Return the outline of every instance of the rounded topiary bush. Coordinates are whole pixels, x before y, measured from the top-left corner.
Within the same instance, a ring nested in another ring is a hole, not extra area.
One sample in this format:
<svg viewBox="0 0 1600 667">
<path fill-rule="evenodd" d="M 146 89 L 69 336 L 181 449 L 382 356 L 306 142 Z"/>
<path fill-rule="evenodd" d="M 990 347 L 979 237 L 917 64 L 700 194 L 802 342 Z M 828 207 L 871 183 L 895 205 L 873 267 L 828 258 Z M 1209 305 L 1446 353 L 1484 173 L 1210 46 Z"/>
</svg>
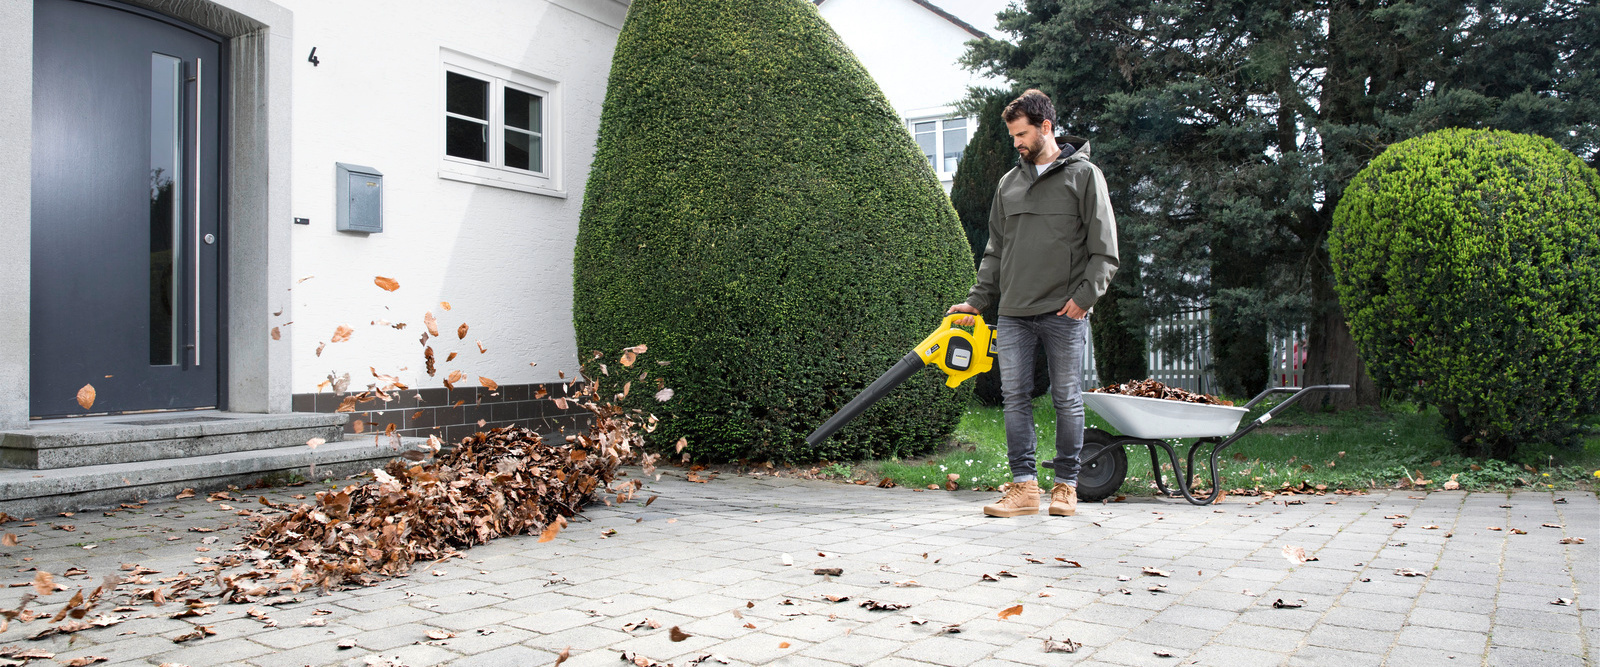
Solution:
<svg viewBox="0 0 1600 667">
<path fill-rule="evenodd" d="M 1349 183 L 1337 208 L 1329 244 L 1341 302 L 1362 357 L 1376 380 L 1395 391 L 1440 407 L 1450 432 L 1467 454 L 1509 457 L 1522 442 L 1554 439 L 1600 403 L 1600 227 L 1600 174 L 1547 138 L 1496 131 L 1450 129 L 1392 145 Z"/>
<path fill-rule="evenodd" d="M 649 440 L 659 447 L 687 437 L 689 453 L 698 459 L 851 459 L 921 453 L 942 441 L 956 425 L 967 395 L 943 387 L 944 374 L 926 369 L 814 451 L 803 438 L 895 363 L 938 324 L 947 306 L 963 298 L 975 275 L 955 213 L 900 119 L 859 63 L 806 0 L 634 0 L 618 39 L 579 227 L 574 266 L 574 317 L 580 360 L 598 350 L 612 360 L 623 347 L 647 343 L 650 351 L 630 368 L 587 363 L 585 373 L 615 391 L 632 381 L 628 402 L 663 418 Z M 651 395 L 663 384 L 676 394 L 660 404 Z"/>
</svg>

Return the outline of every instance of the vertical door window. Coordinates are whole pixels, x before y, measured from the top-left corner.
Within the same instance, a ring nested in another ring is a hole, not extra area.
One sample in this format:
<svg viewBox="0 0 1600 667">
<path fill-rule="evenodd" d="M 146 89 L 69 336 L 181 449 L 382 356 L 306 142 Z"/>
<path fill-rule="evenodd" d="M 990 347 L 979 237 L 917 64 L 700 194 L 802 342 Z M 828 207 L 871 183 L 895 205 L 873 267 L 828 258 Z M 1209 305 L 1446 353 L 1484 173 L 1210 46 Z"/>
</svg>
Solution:
<svg viewBox="0 0 1600 667">
<path fill-rule="evenodd" d="M 183 191 L 183 116 L 184 65 L 183 60 L 160 54 L 151 54 L 151 103 L 149 200 L 149 306 L 150 364 L 156 367 L 177 364 L 180 331 L 178 302 L 177 257 L 177 239 L 181 237 Z"/>
<path fill-rule="evenodd" d="M 446 72 L 446 155 L 483 162 L 489 162 L 489 100 L 490 86 L 489 82 L 453 72 Z"/>
<path fill-rule="evenodd" d="M 913 134 L 918 145 L 931 167 L 937 168 L 936 157 L 938 153 L 936 144 L 937 140 L 936 128 L 938 124 L 934 121 L 913 123 Z"/>
<path fill-rule="evenodd" d="M 504 89 L 504 161 L 506 167 L 535 172 L 543 172 L 542 123 L 542 97 L 506 85 Z"/>
<path fill-rule="evenodd" d="M 955 172 L 967 141 L 967 118 L 955 118 L 943 120 L 943 162 L 941 171 L 949 173 Z"/>
</svg>

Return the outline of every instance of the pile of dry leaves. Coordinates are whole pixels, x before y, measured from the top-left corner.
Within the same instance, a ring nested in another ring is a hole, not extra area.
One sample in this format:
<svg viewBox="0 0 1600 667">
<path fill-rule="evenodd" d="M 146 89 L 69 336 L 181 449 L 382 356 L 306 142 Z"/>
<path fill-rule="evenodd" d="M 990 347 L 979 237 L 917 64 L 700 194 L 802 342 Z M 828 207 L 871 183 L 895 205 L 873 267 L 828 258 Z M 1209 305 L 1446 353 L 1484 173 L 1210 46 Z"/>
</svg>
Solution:
<svg viewBox="0 0 1600 667">
<path fill-rule="evenodd" d="M 606 503 L 627 501 L 643 485 L 639 480 L 615 481 L 617 467 L 635 457 L 646 433 L 655 430 L 656 417 L 599 400 L 592 382 L 572 382 L 563 401 L 586 409 L 594 415 L 587 432 L 551 441 L 525 428 L 499 428 L 474 434 L 449 449 L 432 437 L 426 451 L 414 451 L 373 472 L 373 481 L 317 493 L 313 504 L 279 504 L 260 496 L 261 509 L 237 511 L 256 527 L 224 556 L 195 558 L 200 572 L 151 580 L 159 572 L 130 562 L 91 591 L 81 589 L 58 611 L 27 609 L 38 597 L 69 589 L 41 570 L 32 583 L 39 595 L 25 595 L 15 609 L 0 609 L 0 632 L 12 622 L 46 621 L 47 626 L 27 638 L 34 640 L 122 623 L 129 613 L 176 603 L 177 610 L 164 615 L 194 623 L 194 630 L 170 639 L 182 643 L 216 633 L 202 621 L 219 602 L 272 606 L 302 601 L 290 595 L 309 589 L 372 585 L 392 576 L 404 576 L 417 561 L 433 561 L 460 555 L 458 550 L 509 535 L 541 533 L 540 541 L 548 541 L 586 504 L 597 498 Z M 260 608 L 251 608 L 250 617 L 275 626 Z M 237 501 L 225 491 L 211 498 Z M 63 576 L 89 574 L 74 567 Z"/>
<path fill-rule="evenodd" d="M 1232 406 L 1232 401 L 1222 400 L 1211 395 L 1195 393 L 1176 387 L 1171 387 L 1153 379 L 1149 379 L 1142 381 L 1132 381 L 1120 384 L 1114 384 L 1090 391 L 1095 393 L 1118 394 L 1202 404 Z"/>
<path fill-rule="evenodd" d="M 500 537 L 541 532 L 549 539 L 597 493 L 616 493 L 624 501 L 641 485 L 635 480 L 613 489 L 617 466 L 635 455 L 650 424 L 642 426 L 639 413 L 596 401 L 592 383 L 581 383 L 577 395 L 566 399 L 594 413 L 593 425 L 587 434 L 569 436 L 562 442 L 550 442 L 533 430 L 517 427 L 477 433 L 446 450 L 435 437 L 428 440 L 434 461 L 411 464 L 396 460 L 374 473 L 372 483 L 316 493 L 316 504 L 276 505 L 262 497 L 261 502 L 286 513 L 264 523 L 242 542 L 261 558 L 288 566 L 288 582 L 326 588 L 345 584 L 367 585 L 383 577 L 405 574 L 417 560 L 436 560 Z"/>
</svg>

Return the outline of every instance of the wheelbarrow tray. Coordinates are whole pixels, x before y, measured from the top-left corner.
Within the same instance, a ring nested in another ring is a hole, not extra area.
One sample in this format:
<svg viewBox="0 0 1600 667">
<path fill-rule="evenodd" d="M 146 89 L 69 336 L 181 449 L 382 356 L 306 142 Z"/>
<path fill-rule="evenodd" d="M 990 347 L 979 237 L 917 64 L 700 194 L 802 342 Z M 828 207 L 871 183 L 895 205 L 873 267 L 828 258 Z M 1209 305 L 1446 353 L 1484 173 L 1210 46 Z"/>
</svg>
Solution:
<svg viewBox="0 0 1600 667">
<path fill-rule="evenodd" d="M 1248 410 L 1242 407 L 1203 404 L 1118 394 L 1083 392 L 1082 396 L 1086 406 L 1095 412 L 1124 435 L 1152 439 L 1220 437 L 1234 433 Z"/>
</svg>

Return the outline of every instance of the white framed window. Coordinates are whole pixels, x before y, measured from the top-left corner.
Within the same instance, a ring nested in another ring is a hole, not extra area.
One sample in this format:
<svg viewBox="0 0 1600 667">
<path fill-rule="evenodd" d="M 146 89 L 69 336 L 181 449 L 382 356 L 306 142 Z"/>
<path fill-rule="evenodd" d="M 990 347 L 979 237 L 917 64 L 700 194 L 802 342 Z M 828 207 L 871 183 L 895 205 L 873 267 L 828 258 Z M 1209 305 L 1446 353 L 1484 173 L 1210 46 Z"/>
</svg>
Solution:
<svg viewBox="0 0 1600 667">
<path fill-rule="evenodd" d="M 963 117 L 908 119 L 908 126 L 919 148 L 937 175 L 943 180 L 951 179 L 955 173 L 971 131 L 977 125 L 974 119 Z"/>
<path fill-rule="evenodd" d="M 453 50 L 441 49 L 440 98 L 440 177 L 449 179 L 534 193 L 565 197 L 561 176 L 560 107 L 560 87 L 557 81 Z"/>
</svg>

